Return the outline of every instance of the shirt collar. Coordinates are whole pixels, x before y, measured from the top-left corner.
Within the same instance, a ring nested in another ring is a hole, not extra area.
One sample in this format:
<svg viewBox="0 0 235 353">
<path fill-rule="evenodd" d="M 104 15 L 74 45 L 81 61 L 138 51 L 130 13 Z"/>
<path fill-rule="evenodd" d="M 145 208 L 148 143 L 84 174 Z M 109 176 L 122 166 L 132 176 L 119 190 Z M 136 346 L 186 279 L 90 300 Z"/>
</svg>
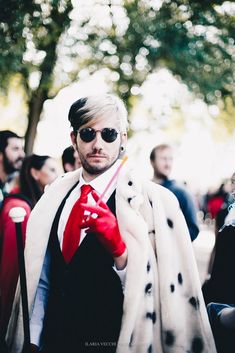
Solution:
<svg viewBox="0 0 235 353">
<path fill-rule="evenodd" d="M 119 158 L 110 168 L 100 175 L 88 183 L 84 180 L 82 173 L 83 168 L 81 170 L 79 183 L 79 187 L 80 187 L 85 184 L 88 184 L 92 186 L 94 190 L 96 190 L 98 194 L 102 194 L 110 180 L 113 176 L 122 161 Z M 106 201 L 115 189 L 117 182 L 117 178 L 115 178 L 115 180 L 107 191 L 105 197 Z"/>
</svg>

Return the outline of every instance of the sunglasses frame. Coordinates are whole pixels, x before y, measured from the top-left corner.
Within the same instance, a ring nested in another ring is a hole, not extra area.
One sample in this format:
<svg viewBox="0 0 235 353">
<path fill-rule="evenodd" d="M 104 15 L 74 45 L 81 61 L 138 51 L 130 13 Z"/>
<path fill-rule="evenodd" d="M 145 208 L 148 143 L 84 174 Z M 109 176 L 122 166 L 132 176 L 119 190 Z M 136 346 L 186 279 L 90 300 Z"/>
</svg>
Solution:
<svg viewBox="0 0 235 353">
<path fill-rule="evenodd" d="M 86 143 L 88 143 L 94 140 L 96 137 L 97 132 L 100 132 L 101 134 L 102 139 L 107 143 L 111 143 L 115 141 L 120 133 L 120 132 L 113 128 L 107 128 L 107 127 L 100 130 L 96 130 L 90 127 L 86 127 L 88 128 L 83 128 L 79 130 L 77 130 L 77 133 L 79 133 L 79 135 L 82 141 Z M 111 133 L 111 130 L 115 132 L 115 138 L 110 141 L 105 139 L 104 136 L 104 130 L 109 130 Z M 94 134 L 92 138 L 93 139 L 84 140 L 81 136 L 81 132 L 85 130 L 90 130 L 90 132 Z"/>
</svg>

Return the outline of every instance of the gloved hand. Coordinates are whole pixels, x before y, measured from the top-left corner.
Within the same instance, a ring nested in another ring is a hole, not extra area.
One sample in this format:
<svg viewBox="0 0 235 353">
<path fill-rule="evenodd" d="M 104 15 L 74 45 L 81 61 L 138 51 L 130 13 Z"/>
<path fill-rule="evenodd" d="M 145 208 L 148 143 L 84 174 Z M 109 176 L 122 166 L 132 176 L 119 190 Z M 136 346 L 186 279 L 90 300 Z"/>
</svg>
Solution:
<svg viewBox="0 0 235 353">
<path fill-rule="evenodd" d="M 116 217 L 113 214 L 107 205 L 102 201 L 101 201 L 99 205 L 95 205 L 81 204 L 81 208 L 97 215 L 97 218 L 93 218 L 92 216 L 83 216 L 86 217 L 84 221 L 81 226 L 81 228 L 88 228 L 87 233 L 93 232 L 98 234 L 98 239 L 110 254 L 114 257 L 118 257 L 122 255 L 125 251 L 126 247 L 121 237 L 118 226 Z M 99 195 L 93 190 L 91 194 L 96 202 L 98 201 Z"/>
</svg>

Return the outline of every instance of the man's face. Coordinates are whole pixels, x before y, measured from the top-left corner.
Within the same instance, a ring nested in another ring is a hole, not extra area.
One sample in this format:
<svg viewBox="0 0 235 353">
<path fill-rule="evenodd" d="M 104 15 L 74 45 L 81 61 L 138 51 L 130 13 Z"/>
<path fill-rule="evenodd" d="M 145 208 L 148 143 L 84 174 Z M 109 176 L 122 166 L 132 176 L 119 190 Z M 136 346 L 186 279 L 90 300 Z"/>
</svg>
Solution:
<svg viewBox="0 0 235 353">
<path fill-rule="evenodd" d="M 121 145 L 125 145 L 126 141 L 126 133 L 120 133 L 120 130 L 118 122 L 116 118 L 98 118 L 93 120 L 87 124 L 82 126 L 79 130 L 85 127 L 93 128 L 95 131 L 99 130 L 96 134 L 95 138 L 90 142 L 84 142 L 81 138 L 78 132 L 76 137 L 72 132 L 71 136 L 73 144 L 75 145 L 82 165 L 84 169 L 84 175 L 90 180 L 99 175 L 111 167 L 119 157 L 120 153 L 120 149 Z M 103 140 L 100 130 L 104 129 L 105 128 L 112 128 L 119 132 L 115 141 L 109 143 Z"/>
<path fill-rule="evenodd" d="M 13 137 L 8 139 L 8 143 L 5 150 L 2 154 L 3 164 L 4 170 L 6 174 L 10 174 L 16 171 L 20 170 L 25 155 L 23 147 L 23 139 Z"/>
<path fill-rule="evenodd" d="M 74 170 L 75 170 L 81 167 L 81 163 L 79 155 L 77 150 L 75 148 L 74 153 L 74 157 L 75 161 L 74 166 Z"/>
<path fill-rule="evenodd" d="M 157 177 L 161 178 L 165 178 L 169 177 L 170 173 L 171 173 L 173 161 L 173 157 L 171 148 L 165 148 L 167 149 L 160 150 L 155 152 L 155 159 L 153 163 L 152 161 L 153 170 L 154 168 L 154 173 Z"/>
</svg>

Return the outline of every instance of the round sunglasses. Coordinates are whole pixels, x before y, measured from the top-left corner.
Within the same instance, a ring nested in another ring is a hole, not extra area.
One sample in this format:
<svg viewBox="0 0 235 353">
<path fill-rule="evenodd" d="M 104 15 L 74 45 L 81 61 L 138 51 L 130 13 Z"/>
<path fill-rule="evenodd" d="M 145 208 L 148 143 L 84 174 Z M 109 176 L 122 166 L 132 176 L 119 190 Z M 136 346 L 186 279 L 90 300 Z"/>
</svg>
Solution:
<svg viewBox="0 0 235 353">
<path fill-rule="evenodd" d="M 112 128 L 104 128 L 100 130 L 96 130 L 92 128 L 83 128 L 77 132 L 79 133 L 79 134 L 82 141 L 87 142 L 87 143 L 93 141 L 96 137 L 96 133 L 99 132 L 101 133 L 101 136 L 104 141 L 108 143 L 111 143 L 115 141 L 116 140 L 119 133 L 119 132 Z"/>
</svg>

